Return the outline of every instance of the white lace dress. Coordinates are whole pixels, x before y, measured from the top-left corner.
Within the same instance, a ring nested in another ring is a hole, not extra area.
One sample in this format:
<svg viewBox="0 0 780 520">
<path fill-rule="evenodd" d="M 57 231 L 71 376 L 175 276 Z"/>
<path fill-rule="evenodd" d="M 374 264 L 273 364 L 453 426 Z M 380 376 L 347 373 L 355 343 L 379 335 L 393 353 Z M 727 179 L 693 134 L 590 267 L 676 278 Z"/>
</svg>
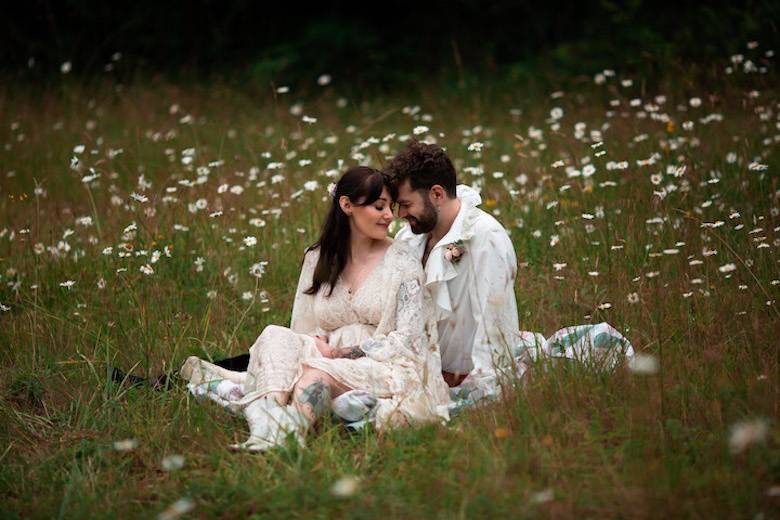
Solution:
<svg viewBox="0 0 780 520">
<path fill-rule="evenodd" d="M 377 398 L 375 421 L 378 428 L 415 423 L 446 421 L 449 417 L 448 408 L 450 401 L 448 388 L 441 375 L 441 362 L 430 298 L 424 287 L 422 266 L 407 244 L 396 241 L 388 249 L 378 265 L 352 295 L 339 280 L 328 297 L 329 285 L 324 283 L 316 295 L 308 295 L 303 292 L 310 287 L 318 256 L 318 250 L 309 251 L 305 256 L 296 292 L 290 328 L 272 325 L 265 328 L 250 349 L 250 360 L 246 373 L 236 373 L 232 379 L 241 385 L 243 396 L 232 408 L 244 406 L 270 392 L 289 392 L 300 377 L 304 365 L 322 370 L 350 389 L 367 391 Z M 333 359 L 322 357 L 315 345 L 313 335 L 326 335 L 332 347 L 342 347 L 359 345 L 366 355 L 357 359 Z"/>
</svg>

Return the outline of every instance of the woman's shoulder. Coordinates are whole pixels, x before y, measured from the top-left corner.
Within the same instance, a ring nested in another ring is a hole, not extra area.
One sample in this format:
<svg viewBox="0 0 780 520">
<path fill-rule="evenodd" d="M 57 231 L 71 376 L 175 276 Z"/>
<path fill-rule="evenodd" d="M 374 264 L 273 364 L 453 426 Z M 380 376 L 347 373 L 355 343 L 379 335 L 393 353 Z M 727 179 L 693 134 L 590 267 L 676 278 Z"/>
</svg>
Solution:
<svg viewBox="0 0 780 520">
<path fill-rule="evenodd" d="M 386 253 L 392 261 L 393 265 L 400 269 L 415 272 L 422 271 L 422 266 L 420 258 L 418 258 L 417 253 L 410 245 L 407 241 L 401 240 L 394 240 L 392 244 L 389 247 Z"/>
<path fill-rule="evenodd" d="M 305 267 L 311 266 L 312 270 L 316 264 L 319 258 L 320 250 L 319 246 L 315 244 L 306 248 L 304 251 L 303 264 Z"/>
</svg>

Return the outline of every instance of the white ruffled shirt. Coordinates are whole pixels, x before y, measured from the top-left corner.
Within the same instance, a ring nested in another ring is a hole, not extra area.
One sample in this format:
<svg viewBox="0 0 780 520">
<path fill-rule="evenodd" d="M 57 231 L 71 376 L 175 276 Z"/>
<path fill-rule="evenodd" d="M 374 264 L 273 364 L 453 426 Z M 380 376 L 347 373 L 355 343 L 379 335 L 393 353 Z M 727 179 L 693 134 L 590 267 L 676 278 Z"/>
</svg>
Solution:
<svg viewBox="0 0 780 520">
<path fill-rule="evenodd" d="M 470 383 L 492 394 L 498 368 L 512 358 L 511 352 L 519 339 L 519 326 L 514 288 L 517 266 L 515 251 L 507 232 L 497 220 L 477 207 L 482 202 L 479 193 L 466 185 L 459 185 L 456 192 L 461 204 L 460 210 L 448 233 L 432 248 L 425 266 L 425 283 L 434 301 L 441 351 L 442 367 L 444 371 L 469 375 Z M 422 259 L 427 239 L 427 234 L 414 235 L 407 223 L 396 235 L 396 240 L 406 240 Z M 457 263 L 445 258 L 446 246 L 461 240 L 466 252 Z"/>
</svg>

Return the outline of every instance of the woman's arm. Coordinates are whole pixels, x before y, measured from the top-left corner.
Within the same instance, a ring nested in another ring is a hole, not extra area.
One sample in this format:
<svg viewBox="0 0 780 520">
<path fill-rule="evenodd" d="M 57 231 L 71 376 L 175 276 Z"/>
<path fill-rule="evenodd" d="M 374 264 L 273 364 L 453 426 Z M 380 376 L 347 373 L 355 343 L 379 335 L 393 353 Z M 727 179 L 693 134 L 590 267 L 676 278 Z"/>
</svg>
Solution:
<svg viewBox="0 0 780 520">
<path fill-rule="evenodd" d="M 303 334 L 311 334 L 315 332 L 317 325 L 313 309 L 314 295 L 304 294 L 306 290 L 311 287 L 314 269 L 316 265 L 318 257 L 318 251 L 312 250 L 305 254 L 294 299 L 290 328 L 295 332 Z"/>
</svg>

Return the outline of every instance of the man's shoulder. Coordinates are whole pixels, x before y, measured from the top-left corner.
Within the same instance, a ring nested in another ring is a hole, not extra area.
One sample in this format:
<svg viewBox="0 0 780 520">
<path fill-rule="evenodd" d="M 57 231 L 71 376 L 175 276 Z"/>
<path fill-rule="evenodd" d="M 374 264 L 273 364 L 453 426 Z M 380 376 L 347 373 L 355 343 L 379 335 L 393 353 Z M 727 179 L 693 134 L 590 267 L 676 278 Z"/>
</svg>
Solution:
<svg viewBox="0 0 780 520">
<path fill-rule="evenodd" d="M 493 216 L 478 207 L 474 207 L 472 210 L 472 224 L 471 228 L 475 237 L 487 238 L 490 234 L 497 233 L 508 236 L 508 233 L 505 227 Z"/>
</svg>

